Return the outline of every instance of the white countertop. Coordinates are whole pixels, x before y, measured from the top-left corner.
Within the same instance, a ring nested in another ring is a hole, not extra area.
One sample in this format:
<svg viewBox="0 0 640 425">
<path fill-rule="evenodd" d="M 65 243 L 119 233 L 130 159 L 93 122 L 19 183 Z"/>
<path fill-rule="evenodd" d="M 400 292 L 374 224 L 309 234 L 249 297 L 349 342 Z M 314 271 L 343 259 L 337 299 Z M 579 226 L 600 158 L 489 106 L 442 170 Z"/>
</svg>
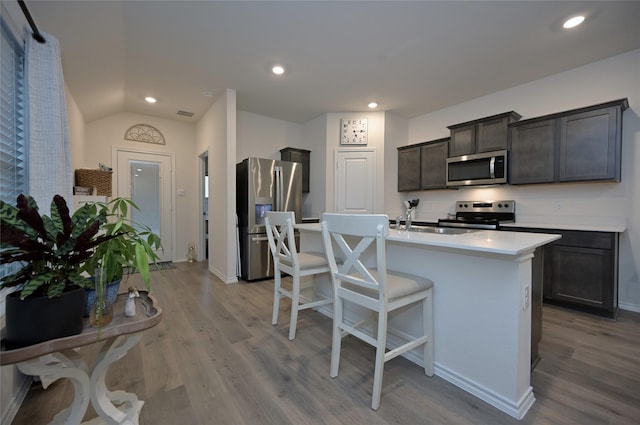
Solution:
<svg viewBox="0 0 640 425">
<path fill-rule="evenodd" d="M 391 229 L 387 240 L 393 241 L 468 250 L 511 255 L 517 255 L 561 238 L 561 236 L 553 234 L 482 230 L 461 234 L 443 234 L 425 233 Z"/>
<path fill-rule="evenodd" d="M 397 242 L 450 248 L 510 255 L 518 255 L 561 238 L 560 235 L 553 234 L 482 230 L 461 234 L 441 234 L 427 233 L 390 229 L 387 240 Z M 302 231 L 313 231 L 317 232 L 321 230 L 320 224 L 315 223 L 311 224 L 296 224 L 296 228 Z"/>
</svg>

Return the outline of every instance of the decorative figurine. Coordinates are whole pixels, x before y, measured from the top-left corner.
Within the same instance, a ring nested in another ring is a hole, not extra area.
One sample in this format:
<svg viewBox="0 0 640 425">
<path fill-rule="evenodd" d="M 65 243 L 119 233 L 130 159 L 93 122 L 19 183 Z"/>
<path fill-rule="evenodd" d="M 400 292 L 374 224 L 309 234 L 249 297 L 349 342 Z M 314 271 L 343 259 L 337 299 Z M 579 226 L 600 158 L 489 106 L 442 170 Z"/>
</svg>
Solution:
<svg viewBox="0 0 640 425">
<path fill-rule="evenodd" d="M 194 242 L 189 242 L 188 247 L 187 258 L 188 262 L 192 263 L 196 261 L 197 259 L 197 255 Z"/>
<path fill-rule="evenodd" d="M 129 290 L 129 295 L 127 300 L 126 300 L 124 312 L 125 316 L 130 317 L 135 316 L 136 312 L 135 311 L 135 298 L 140 296 L 137 290 L 133 287 L 129 287 L 128 292 Z"/>
</svg>

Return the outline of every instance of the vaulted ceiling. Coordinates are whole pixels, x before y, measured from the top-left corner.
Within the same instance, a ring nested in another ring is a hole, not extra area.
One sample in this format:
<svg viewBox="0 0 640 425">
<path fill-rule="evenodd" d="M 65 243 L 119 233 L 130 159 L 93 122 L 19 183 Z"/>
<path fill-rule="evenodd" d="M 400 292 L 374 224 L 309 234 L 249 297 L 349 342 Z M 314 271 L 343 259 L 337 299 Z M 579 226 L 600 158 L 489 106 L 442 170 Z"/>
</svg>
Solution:
<svg viewBox="0 0 640 425">
<path fill-rule="evenodd" d="M 378 102 L 379 109 L 410 118 L 622 53 L 640 48 L 640 1 L 349 1 L 86 1 L 26 0 L 38 28 L 60 40 L 65 81 L 88 122 L 118 112 L 127 111 L 193 122 L 197 121 L 225 88 L 236 89 L 238 109 L 292 122 L 303 122 L 326 112 L 365 111 L 370 100 Z M 586 22 L 571 31 L 562 29 L 563 20 L 577 13 L 586 15 Z M 288 72 L 278 78 L 269 72 L 274 62 L 283 64 Z M 146 104 L 144 96 L 156 96 L 157 104 Z M 194 112 L 191 118 L 177 115 L 178 111 Z"/>
</svg>

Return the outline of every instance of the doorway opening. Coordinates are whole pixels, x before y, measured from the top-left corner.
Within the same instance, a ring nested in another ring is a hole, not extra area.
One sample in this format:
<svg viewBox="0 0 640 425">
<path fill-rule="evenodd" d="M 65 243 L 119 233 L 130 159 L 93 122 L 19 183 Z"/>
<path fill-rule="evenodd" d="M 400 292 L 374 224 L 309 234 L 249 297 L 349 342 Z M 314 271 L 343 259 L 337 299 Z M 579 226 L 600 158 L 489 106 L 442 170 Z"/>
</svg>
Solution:
<svg viewBox="0 0 640 425">
<path fill-rule="evenodd" d="M 199 239 L 199 248 L 198 252 L 204 253 L 203 258 L 204 260 L 208 260 L 209 256 L 209 219 L 208 215 L 209 205 L 209 185 L 208 162 L 208 151 L 206 151 L 199 156 L 200 160 L 200 199 L 200 210 L 202 213 L 200 221 L 199 219 L 200 224 Z"/>
</svg>

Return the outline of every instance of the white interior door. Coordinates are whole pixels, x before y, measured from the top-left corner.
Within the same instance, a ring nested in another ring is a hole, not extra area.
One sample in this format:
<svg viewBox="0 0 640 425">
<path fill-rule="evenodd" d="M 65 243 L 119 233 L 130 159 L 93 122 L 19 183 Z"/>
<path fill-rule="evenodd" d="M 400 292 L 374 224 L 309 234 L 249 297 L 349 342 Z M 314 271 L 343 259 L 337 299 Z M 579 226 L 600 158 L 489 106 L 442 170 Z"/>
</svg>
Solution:
<svg viewBox="0 0 640 425">
<path fill-rule="evenodd" d="M 335 181 L 335 207 L 337 213 L 360 214 L 372 214 L 374 211 L 375 200 L 374 196 L 375 192 L 375 150 L 371 148 L 364 148 L 362 149 L 336 149 L 335 154 L 336 158 L 335 162 L 336 166 Z"/>
<path fill-rule="evenodd" d="M 134 210 L 130 212 L 131 221 L 149 226 L 162 240 L 163 250 L 157 253 L 161 261 L 173 261 L 173 212 L 172 181 L 173 155 L 140 152 L 125 150 L 116 150 L 117 159 L 115 172 L 117 181 L 117 196 L 131 198 L 141 210 L 139 211 Z"/>
</svg>

